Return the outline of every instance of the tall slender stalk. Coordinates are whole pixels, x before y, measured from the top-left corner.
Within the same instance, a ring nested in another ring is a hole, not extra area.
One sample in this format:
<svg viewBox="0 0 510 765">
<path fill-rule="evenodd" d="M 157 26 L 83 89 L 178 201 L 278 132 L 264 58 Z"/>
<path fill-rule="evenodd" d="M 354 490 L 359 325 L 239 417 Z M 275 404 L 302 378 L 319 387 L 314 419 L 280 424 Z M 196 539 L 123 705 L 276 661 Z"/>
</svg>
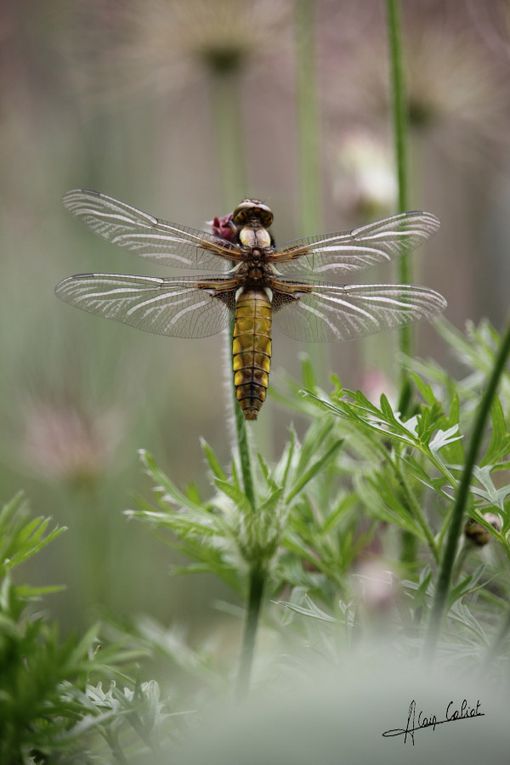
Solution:
<svg viewBox="0 0 510 765">
<path fill-rule="evenodd" d="M 237 694 L 238 698 L 243 698 L 247 695 L 249 688 L 254 655 L 255 644 L 266 579 L 266 574 L 264 570 L 255 565 L 250 569 L 249 582 L 248 603 L 245 622 L 239 670 L 237 682 Z"/>
<path fill-rule="evenodd" d="M 212 90 L 212 102 L 216 126 L 217 156 L 222 186 L 222 201 L 225 210 L 233 209 L 234 205 L 238 203 L 242 195 L 245 184 L 246 173 L 243 147 L 240 100 L 239 70 L 235 69 L 227 72 L 213 70 L 211 74 Z"/>
<path fill-rule="evenodd" d="M 225 210 L 232 209 L 241 197 L 244 184 L 245 172 L 244 155 L 242 143 L 242 130 L 240 114 L 239 71 L 235 70 L 227 72 L 213 70 L 212 75 L 213 92 L 212 99 L 215 121 L 218 152 L 218 161 L 223 187 L 223 204 Z M 235 390 L 232 382 L 230 382 L 232 409 L 235 428 L 235 435 L 244 489 L 253 508 L 255 504 L 250 451 L 246 423 L 235 396 Z M 231 321 L 226 340 L 228 347 L 227 359 L 232 359 L 232 341 L 233 321 Z"/>
<path fill-rule="evenodd" d="M 300 219 L 304 230 L 308 235 L 317 232 L 321 227 L 320 175 L 318 115 L 316 93 L 316 80 L 314 46 L 314 0 L 297 0 L 296 5 L 297 81 L 298 138 L 299 181 L 300 185 Z"/>
<path fill-rule="evenodd" d="M 295 9 L 296 59 L 296 85 L 298 132 L 298 170 L 300 201 L 299 208 L 299 216 L 302 233 L 309 235 L 320 232 L 322 226 L 321 184 L 320 179 L 320 149 L 319 116 L 316 93 L 315 40 L 314 10 L 316 6 L 313 0 L 296 0 Z M 326 365 L 328 350 L 323 344 L 315 344 L 309 352 L 316 369 L 316 375 L 320 378 L 327 372 Z"/>
<path fill-rule="evenodd" d="M 398 183 L 398 212 L 405 212 L 408 208 L 408 162 L 407 139 L 407 111 L 405 89 L 399 0 L 387 0 L 387 17 L 390 54 L 390 69 L 393 112 L 393 124 Z M 398 280 L 402 285 L 412 281 L 411 265 L 408 253 L 403 252 L 398 261 Z M 410 325 L 399 328 L 399 346 L 401 353 L 409 356 L 412 351 L 412 330 Z M 401 402 L 406 395 L 406 390 L 409 384 L 408 377 L 403 360 L 400 367 Z"/>
<path fill-rule="evenodd" d="M 408 163 L 407 140 L 407 113 L 405 89 L 399 0 L 387 0 L 387 17 L 390 59 L 390 74 L 393 110 L 393 127 L 398 187 L 398 212 L 405 212 L 408 208 Z M 400 382 L 399 411 L 404 414 L 409 404 L 410 390 L 409 379 L 403 356 L 409 356 L 412 351 L 412 332 L 411 325 L 399 328 L 399 349 L 402 358 L 399 371 Z M 417 542 L 415 536 L 404 530 L 401 534 L 401 559 L 403 563 L 411 564 L 415 561 L 417 552 Z M 410 283 L 412 274 L 409 254 L 403 250 L 397 264 L 399 284 Z"/>
<path fill-rule="evenodd" d="M 427 658 L 432 658 L 436 646 L 442 619 L 446 606 L 454 564 L 466 506 L 469 496 L 469 492 L 473 471 L 480 448 L 487 420 L 489 416 L 492 403 L 496 393 L 499 381 L 510 353 L 510 320 L 502 339 L 494 365 L 486 388 L 477 410 L 472 434 L 461 479 L 459 484 L 440 567 L 437 585 L 434 597 L 425 648 L 425 654 Z"/>
<path fill-rule="evenodd" d="M 213 103 L 215 115 L 219 163 L 223 182 L 223 201 L 226 210 L 232 209 L 242 196 L 245 173 L 239 98 L 239 71 L 213 73 Z M 265 582 L 265 572 L 252 564 L 248 578 L 248 598 L 243 635 L 237 686 L 237 694 L 242 697 L 248 692 Z M 254 487 L 249 440 L 245 418 L 235 396 L 235 387 L 231 381 L 231 398 L 235 428 L 235 435 L 244 490 L 251 506 L 251 511 L 256 514 L 256 497 Z M 227 358 L 232 359 L 233 318 L 225 341 L 229 344 Z"/>
</svg>

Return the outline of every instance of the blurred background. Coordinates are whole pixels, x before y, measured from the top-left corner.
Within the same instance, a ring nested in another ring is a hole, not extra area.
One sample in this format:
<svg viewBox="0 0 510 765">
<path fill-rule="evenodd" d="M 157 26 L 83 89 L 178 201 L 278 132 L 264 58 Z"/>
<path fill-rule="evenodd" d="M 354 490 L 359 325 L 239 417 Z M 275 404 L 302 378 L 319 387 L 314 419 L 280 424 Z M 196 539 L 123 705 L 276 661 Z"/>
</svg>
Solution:
<svg viewBox="0 0 510 765">
<path fill-rule="evenodd" d="M 206 485 L 198 436 L 204 436 L 227 462 L 230 454 L 224 342 L 221 336 L 196 342 L 148 335 L 71 309 L 53 297 L 53 284 L 72 272 L 97 271 L 158 273 L 158 269 L 100 239 L 62 209 L 60 198 L 67 189 L 87 185 L 173 221 L 197 227 L 228 211 L 244 196 L 260 197 L 274 208 L 276 243 L 307 234 L 341 230 L 394 212 L 396 204 L 385 9 L 381 0 L 249 0 L 90 0 L 86 2 L 4 0 L 0 12 L 0 231 L 3 296 L 0 302 L 2 394 L 0 401 L 0 481 L 2 501 L 24 487 L 36 514 L 50 515 L 70 529 L 39 561 L 31 579 L 68 586 L 50 601 L 65 630 L 85 625 L 96 614 L 123 620 L 142 612 L 161 620 L 204 631 L 215 617 L 211 604 L 222 590 L 209 579 L 173 579 L 167 576 L 173 553 L 121 514 L 151 490 L 138 462 L 137 449 L 146 447 L 179 485 Z M 420 0 L 402 4 L 410 126 L 411 208 L 432 210 L 442 220 L 441 232 L 413 257 L 414 281 L 440 290 L 448 298 L 447 318 L 459 327 L 486 316 L 500 329 L 508 308 L 510 201 L 510 5 L 507 1 Z M 330 370 L 338 374 L 346 387 L 391 389 L 396 373 L 396 338 L 388 334 L 367 342 L 322 348 L 322 385 L 327 389 Z M 277 454 L 293 415 L 270 399 L 253 431 L 268 458 Z M 277 384 L 285 371 L 297 376 L 303 346 L 275 335 L 272 380 Z M 417 352 L 449 365 L 446 350 L 431 326 L 417 330 Z M 392 281 L 395 277 L 390 267 L 363 274 L 358 281 Z"/>
</svg>

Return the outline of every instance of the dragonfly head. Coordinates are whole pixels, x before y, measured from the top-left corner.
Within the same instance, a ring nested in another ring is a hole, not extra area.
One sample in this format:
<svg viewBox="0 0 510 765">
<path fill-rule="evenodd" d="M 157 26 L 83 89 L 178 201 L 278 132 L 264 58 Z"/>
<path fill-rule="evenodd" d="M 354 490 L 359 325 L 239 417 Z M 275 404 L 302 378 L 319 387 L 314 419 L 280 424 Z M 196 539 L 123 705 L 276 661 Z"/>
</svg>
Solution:
<svg viewBox="0 0 510 765">
<path fill-rule="evenodd" d="M 269 228 L 273 221 L 273 214 L 269 206 L 260 200 L 246 199 L 241 201 L 232 214 L 232 218 L 235 224 L 240 226 L 245 225 L 253 221 L 258 221 L 265 228 Z"/>
</svg>

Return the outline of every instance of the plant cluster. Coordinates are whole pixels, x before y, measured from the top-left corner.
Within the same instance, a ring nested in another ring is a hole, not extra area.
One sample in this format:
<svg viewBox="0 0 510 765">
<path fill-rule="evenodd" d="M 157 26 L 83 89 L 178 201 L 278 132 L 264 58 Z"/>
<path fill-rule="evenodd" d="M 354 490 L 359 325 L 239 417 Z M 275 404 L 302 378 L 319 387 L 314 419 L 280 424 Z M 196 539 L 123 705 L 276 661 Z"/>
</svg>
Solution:
<svg viewBox="0 0 510 765">
<path fill-rule="evenodd" d="M 411 655 L 422 652 L 434 594 L 481 390 L 495 361 L 500 337 L 486 321 L 478 327 L 469 326 L 466 335 L 443 323 L 438 329 L 468 373 L 457 382 L 437 363 L 409 360 L 407 370 L 414 392 L 404 417 L 383 393 L 377 404 L 358 391 L 344 390 L 337 378 L 329 396 L 317 387 L 311 362 L 304 357 L 300 382 L 282 377 L 272 394 L 302 421 L 299 435 L 293 427 L 279 459 L 271 466 L 257 453 L 254 503 L 245 493 L 236 459 L 226 471 L 209 443 L 202 442 L 211 491 L 205 498 L 194 485 L 181 490 L 146 451 L 141 452 L 142 463 L 155 488 L 152 502 L 144 500 L 126 515 L 152 528 L 184 556 L 185 564 L 173 567 L 172 575 L 197 574 L 219 577 L 232 591 L 233 607 L 248 596 L 254 570 L 262 582 L 260 598 L 268 603 L 265 621 L 277 639 L 306 651 L 312 647 L 333 653 L 378 625 L 399 636 L 399 648 Z M 15 584 L 15 569 L 55 540 L 65 529 L 51 528 L 49 519 L 31 517 L 20 495 L 4 506 L 0 514 L 0 677 L 0 763 L 71 762 L 128 762 L 142 754 L 153 755 L 179 732 L 176 715 L 199 709 L 205 693 L 225 692 L 236 672 L 236 661 L 228 663 L 213 646 L 193 648 L 174 630 L 168 631 L 146 618 L 128 629 L 110 628 L 110 639 L 101 638 L 97 624 L 82 637 L 61 637 L 39 601 L 58 588 Z M 457 550 L 447 596 L 448 616 L 441 633 L 439 657 L 450 662 L 474 657 L 499 668 L 510 628 L 508 575 L 510 560 L 510 437 L 507 423 L 510 412 L 510 375 L 505 371 L 490 409 L 491 423 L 483 438 L 469 489 L 465 532 Z M 184 679 L 179 702 L 155 682 L 143 680 L 149 656 L 172 659 Z M 249 674 L 240 662 L 246 691 Z M 258 619 L 251 626 L 252 651 Z M 191 692 L 189 678 L 199 681 Z"/>
<path fill-rule="evenodd" d="M 138 680 L 140 660 L 148 654 L 147 647 L 125 633 L 115 643 L 101 638 L 99 625 L 94 625 L 82 636 L 61 636 L 56 623 L 44 611 L 41 604 L 42 597 L 60 590 L 58 586 L 32 586 L 16 583 L 16 569 L 56 540 L 65 529 L 50 526 L 50 518 L 32 517 L 22 495 L 18 495 L 0 509 L 0 764 L 5 765 L 22 765 L 40 763 L 127 762 L 127 756 L 158 751 L 160 740 L 165 740 L 170 715 L 167 705 L 161 701 L 157 682 Z"/>
</svg>

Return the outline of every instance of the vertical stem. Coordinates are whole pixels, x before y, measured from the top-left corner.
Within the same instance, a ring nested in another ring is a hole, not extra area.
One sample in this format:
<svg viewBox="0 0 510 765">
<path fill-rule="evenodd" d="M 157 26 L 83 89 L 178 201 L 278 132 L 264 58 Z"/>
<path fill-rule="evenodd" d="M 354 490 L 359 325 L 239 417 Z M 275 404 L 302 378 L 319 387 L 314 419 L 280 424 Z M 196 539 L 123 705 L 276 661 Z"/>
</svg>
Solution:
<svg viewBox="0 0 510 765">
<path fill-rule="evenodd" d="M 300 199 L 300 218 L 305 234 L 316 233 L 321 228 L 320 201 L 320 172 L 319 149 L 318 112 L 317 108 L 314 45 L 314 0 L 297 0 L 296 5 L 297 78 L 298 140 Z"/>
<path fill-rule="evenodd" d="M 249 689 L 254 652 L 255 642 L 263 596 L 265 584 L 265 572 L 254 564 L 250 569 L 249 584 L 248 605 L 245 622 L 239 672 L 237 686 L 237 694 L 238 698 L 244 698 L 247 694 Z"/>
<path fill-rule="evenodd" d="M 473 469 L 479 452 L 487 420 L 489 416 L 491 405 L 496 393 L 499 381 L 510 353 L 510 320 L 502 339 L 489 381 L 477 410 L 475 421 L 463 471 L 457 492 L 443 555 L 436 589 L 434 597 L 425 648 L 425 653 L 428 658 L 432 658 L 436 646 L 442 619 L 447 601 L 453 568 L 466 505 L 468 500 Z"/>
<path fill-rule="evenodd" d="M 223 191 L 225 210 L 232 209 L 242 196 L 245 175 L 244 158 L 242 147 L 242 132 L 240 116 L 238 72 L 217 74 L 213 75 L 214 88 L 213 100 L 216 122 L 219 162 L 223 183 Z M 248 599 L 243 636 L 237 685 L 237 694 L 240 699 L 248 693 L 265 582 L 265 572 L 257 566 L 252 565 L 249 572 Z M 245 493 L 250 503 L 253 513 L 256 513 L 256 502 L 246 421 L 235 395 L 235 389 L 231 378 L 231 397 L 235 427 L 235 434 L 239 456 L 242 479 Z M 231 320 L 229 332 L 226 339 L 229 345 L 227 358 L 232 359 L 232 340 L 234 319 Z"/>
<path fill-rule="evenodd" d="M 452 573 L 453 582 L 457 582 L 460 578 L 462 574 L 467 560 L 473 546 L 471 543 L 465 543 L 468 541 L 464 539 L 464 544 L 461 548 L 455 560 Z"/>
<path fill-rule="evenodd" d="M 226 211 L 232 209 L 239 201 L 243 192 L 246 174 L 243 148 L 240 97 L 239 71 L 235 70 L 231 72 L 212 72 L 212 103 L 216 127 L 217 163 L 223 187 L 222 202 Z"/>
<path fill-rule="evenodd" d="M 316 4 L 313 0 L 296 0 L 295 13 L 296 55 L 298 139 L 298 166 L 300 194 L 299 216 L 302 233 L 309 235 L 318 233 L 322 227 L 321 200 L 319 115 L 317 106 L 314 32 L 315 28 L 314 11 Z M 328 350 L 323 344 L 315 344 L 310 350 L 310 355 L 316 368 L 316 374 L 320 379 L 326 372 Z"/>
<path fill-rule="evenodd" d="M 402 490 L 402 499 L 420 526 L 426 538 L 431 551 L 436 561 L 438 560 L 438 553 L 436 543 L 425 517 L 419 504 L 412 493 L 404 474 L 400 467 L 400 457 L 397 457 L 393 465 L 394 471 Z M 403 547 L 406 547 L 404 542 L 408 541 L 408 545 L 407 549 L 410 557 L 403 562 L 414 562 L 416 549 L 416 537 L 413 535 L 409 535 L 411 541 L 403 540 Z"/>
<path fill-rule="evenodd" d="M 390 61 L 390 72 L 393 112 L 393 126 L 398 186 L 398 212 L 405 212 L 408 207 L 408 168 L 407 145 L 407 115 L 401 35 L 400 12 L 399 0 L 386 0 Z M 407 410 L 411 393 L 410 382 L 403 358 L 400 365 L 400 392 L 398 408 L 402 416 Z M 401 560 L 405 563 L 412 563 L 416 557 L 416 543 L 409 531 L 401 533 Z M 409 356 L 412 351 L 412 332 L 411 325 L 399 328 L 399 349 L 402 356 Z M 411 267 L 408 253 L 403 251 L 398 261 L 398 280 L 400 284 L 411 283 Z"/>
<path fill-rule="evenodd" d="M 407 145 L 407 114 L 401 36 L 399 0 L 387 0 L 387 15 L 390 56 L 391 85 L 393 108 L 393 124 L 398 183 L 398 212 L 405 212 L 408 207 L 408 168 Z M 408 253 L 403 252 L 398 262 L 398 279 L 401 284 L 411 283 L 411 267 Z M 399 329 L 399 345 L 401 353 L 410 355 L 412 348 L 412 331 L 410 326 L 404 326 Z M 409 384 L 406 370 L 402 362 L 400 369 L 401 397 L 405 396 L 405 390 Z"/>
<path fill-rule="evenodd" d="M 225 210 L 232 209 L 241 197 L 244 184 L 245 172 L 239 97 L 239 72 L 235 70 L 230 72 L 212 72 L 212 101 L 215 119 L 219 169 L 223 184 L 223 204 Z M 255 507 L 255 498 L 253 484 L 250 453 L 246 422 L 235 396 L 235 391 L 232 381 L 230 384 L 236 439 L 244 488 L 246 494 L 253 508 Z M 232 341 L 233 319 L 226 340 L 228 344 L 228 358 L 232 359 Z M 231 379 L 232 364 L 228 373 Z"/>
</svg>

